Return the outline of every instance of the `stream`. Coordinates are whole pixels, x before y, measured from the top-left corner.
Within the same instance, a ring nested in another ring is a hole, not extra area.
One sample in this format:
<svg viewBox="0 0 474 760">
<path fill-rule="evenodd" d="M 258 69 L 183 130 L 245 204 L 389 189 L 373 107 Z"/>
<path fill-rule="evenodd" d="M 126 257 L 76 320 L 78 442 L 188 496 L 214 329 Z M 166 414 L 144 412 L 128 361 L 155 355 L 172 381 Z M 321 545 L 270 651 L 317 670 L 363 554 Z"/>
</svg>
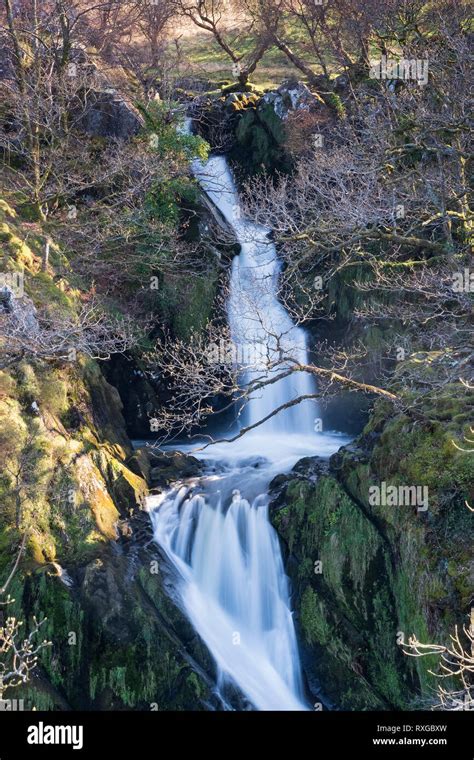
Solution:
<svg viewBox="0 0 474 760">
<path fill-rule="evenodd" d="M 204 475 L 178 484 L 166 493 L 149 497 L 148 504 L 155 538 L 177 575 L 177 593 L 183 610 L 210 651 L 216 666 L 216 686 L 225 706 L 228 685 L 241 692 L 255 710 L 310 710 L 306 697 L 291 606 L 291 591 L 285 571 L 278 537 L 268 518 L 268 486 L 275 475 L 288 472 L 301 457 L 319 455 L 327 458 L 348 440 L 340 434 L 314 432 L 319 409 L 315 400 L 306 400 L 278 413 L 233 442 L 215 443 L 197 453 L 188 443 L 173 448 L 192 453 L 203 461 Z M 294 324 L 278 297 L 279 263 L 274 245 L 270 242 L 267 230 L 241 217 L 238 193 L 225 157 L 212 155 L 206 163 L 195 160 L 192 167 L 198 182 L 234 231 L 242 251 L 233 260 L 227 311 L 232 340 L 245 357 L 252 357 L 240 380 L 244 386 L 257 377 L 270 379 L 276 370 L 267 368 L 280 355 L 309 363 L 305 331 Z M 313 379 L 308 373 L 296 372 L 255 391 L 247 404 L 240 410 L 232 434 L 267 417 L 274 409 L 294 399 L 316 392 Z"/>
</svg>

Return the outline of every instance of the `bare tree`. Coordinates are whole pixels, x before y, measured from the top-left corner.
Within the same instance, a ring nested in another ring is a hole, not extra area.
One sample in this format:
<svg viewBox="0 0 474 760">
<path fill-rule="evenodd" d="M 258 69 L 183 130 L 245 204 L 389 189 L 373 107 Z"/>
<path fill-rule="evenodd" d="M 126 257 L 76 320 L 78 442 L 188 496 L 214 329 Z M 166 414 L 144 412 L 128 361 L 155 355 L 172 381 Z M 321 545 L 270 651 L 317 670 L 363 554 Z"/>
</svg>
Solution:
<svg viewBox="0 0 474 760">
<path fill-rule="evenodd" d="M 10 293 L 3 291 L 3 308 L 0 314 L 0 367 L 5 368 L 20 361 L 24 358 L 48 361 L 74 361 L 79 353 L 97 359 L 108 359 L 112 354 L 125 352 L 136 344 L 138 337 L 137 329 L 130 318 L 118 319 L 107 314 L 92 300 L 83 304 L 77 315 L 63 314 L 59 320 L 57 315 L 52 316 L 46 311 L 35 309 L 30 302 L 20 299 L 14 299 Z"/>
<path fill-rule="evenodd" d="M 261 23 L 258 14 L 254 13 L 254 4 L 250 2 L 241 3 L 235 2 L 230 4 L 224 0 L 177 0 L 178 6 L 181 13 L 192 21 L 198 28 L 210 33 L 218 45 L 229 58 L 234 76 L 241 86 L 246 87 L 251 76 L 271 43 L 268 27 Z M 240 52 L 245 39 L 250 37 L 250 51 L 246 54 Z"/>
<path fill-rule="evenodd" d="M 438 25 L 441 19 L 458 19 L 466 16 L 467 4 L 456 0 L 446 0 L 435 7 L 418 0 L 329 0 L 320 3 L 313 0 L 262 0 L 256 7 L 261 23 L 266 26 L 272 41 L 315 88 L 332 89 L 335 73 L 345 73 L 356 80 L 370 72 L 371 59 L 386 55 L 397 58 L 412 57 L 415 50 L 427 43 L 432 36 L 432 29 Z"/>
<path fill-rule="evenodd" d="M 29 680 L 31 672 L 36 668 L 40 652 L 47 647 L 51 646 L 51 642 L 45 639 L 38 641 L 38 634 L 42 626 L 46 621 L 46 617 L 39 621 L 33 616 L 28 635 L 21 636 L 21 632 L 24 622 L 13 615 L 4 618 L 5 611 L 15 600 L 6 592 L 17 570 L 24 551 L 27 534 L 27 530 L 23 535 L 12 569 L 7 579 L 0 588 L 0 702 L 4 701 L 6 692 L 10 689 L 26 684 Z"/>
<path fill-rule="evenodd" d="M 7 161 L 9 183 L 30 203 L 38 217 L 45 220 L 50 204 L 66 199 L 88 184 L 83 169 L 88 163 L 87 148 L 79 137 L 77 130 L 96 82 L 89 69 L 78 62 L 81 23 L 90 6 L 82 7 L 74 0 L 56 0 L 40 5 L 37 0 L 24 0 L 19 7 L 10 0 L 3 0 L 5 22 L 0 28 L 2 41 L 9 54 L 11 73 L 2 81 L 3 95 L 6 103 L 7 121 L 0 133 L 0 143 Z"/>
<path fill-rule="evenodd" d="M 395 401 L 397 395 L 386 389 L 357 379 L 350 370 L 350 356 L 347 351 L 332 351 L 330 367 L 306 361 L 295 339 L 295 328 L 290 325 L 280 327 L 269 322 L 265 301 L 265 289 L 270 284 L 260 277 L 257 289 L 247 293 L 239 292 L 239 310 L 245 322 L 252 324 L 252 336 L 245 327 L 243 332 L 232 331 L 223 323 L 221 315 L 201 333 L 186 340 L 178 340 L 165 335 L 146 358 L 151 375 L 161 374 L 168 382 L 171 395 L 170 402 L 154 412 L 151 421 L 152 429 L 161 433 L 162 441 L 183 433 L 190 434 L 212 415 L 224 413 L 236 408 L 240 417 L 249 403 L 268 389 L 292 376 L 296 377 L 304 373 L 317 379 L 318 387 L 274 407 L 256 421 L 241 427 L 234 437 L 225 440 L 234 441 L 285 410 L 307 401 L 313 401 L 329 395 L 341 387 L 347 390 L 361 392 Z M 215 404 L 216 397 L 220 399 L 219 409 Z"/>
<path fill-rule="evenodd" d="M 7 690 L 26 684 L 29 680 L 31 672 L 36 668 L 40 652 L 46 647 L 51 646 L 51 642 L 45 639 L 38 641 L 37 636 L 46 618 L 39 621 L 33 616 L 32 625 L 28 634 L 22 637 L 21 628 L 25 624 L 14 616 L 9 616 L 0 627 L 0 700 L 4 701 Z M 8 597 L 4 604 L 9 604 L 12 600 Z"/>
<path fill-rule="evenodd" d="M 324 89 L 330 88 L 333 71 L 339 72 L 368 71 L 370 45 L 376 29 L 384 15 L 388 2 L 371 0 L 362 3 L 357 0 L 326 0 L 320 3 L 309 0 L 264 0 L 256 5 L 255 11 L 268 32 L 272 42 L 307 79 L 309 84 L 319 88 L 321 84 L 321 72 L 324 77 Z"/>
<path fill-rule="evenodd" d="M 434 644 L 423 644 L 414 635 L 409 639 L 409 643 L 403 647 L 405 655 L 413 657 L 435 656 L 439 658 L 439 672 L 428 671 L 433 675 L 447 682 L 446 686 L 441 682 L 437 689 L 437 700 L 432 708 L 450 711 L 474 710 L 474 608 L 470 615 L 470 626 L 464 626 L 460 632 L 456 625 L 454 634 L 450 635 L 450 643 L 446 646 Z M 459 683 L 458 689 L 453 683 Z"/>
</svg>

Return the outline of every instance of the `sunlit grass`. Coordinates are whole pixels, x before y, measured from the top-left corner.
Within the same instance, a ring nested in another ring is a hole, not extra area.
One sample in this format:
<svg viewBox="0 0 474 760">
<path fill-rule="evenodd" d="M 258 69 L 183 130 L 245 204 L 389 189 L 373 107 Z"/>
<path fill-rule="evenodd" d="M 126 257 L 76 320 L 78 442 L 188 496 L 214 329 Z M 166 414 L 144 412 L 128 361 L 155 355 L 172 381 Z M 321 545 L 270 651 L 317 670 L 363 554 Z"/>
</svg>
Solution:
<svg viewBox="0 0 474 760">
<path fill-rule="evenodd" d="M 188 35 L 180 40 L 180 46 L 183 57 L 190 65 L 190 69 L 194 75 L 199 75 L 213 82 L 224 80 L 232 81 L 236 78 L 232 75 L 232 65 L 230 59 L 219 46 L 211 34 L 197 30 L 192 35 Z M 301 73 L 277 47 L 273 46 L 265 53 L 250 81 L 263 88 L 273 88 L 280 85 L 283 80 L 296 76 L 300 79 L 305 79 Z M 251 51 L 254 38 L 250 35 L 240 35 L 237 51 L 244 56 L 248 55 Z M 301 54 L 317 73 L 319 68 L 316 62 L 311 61 L 305 55 Z M 292 44 L 298 42 L 299 34 L 295 31 L 292 36 Z"/>
</svg>

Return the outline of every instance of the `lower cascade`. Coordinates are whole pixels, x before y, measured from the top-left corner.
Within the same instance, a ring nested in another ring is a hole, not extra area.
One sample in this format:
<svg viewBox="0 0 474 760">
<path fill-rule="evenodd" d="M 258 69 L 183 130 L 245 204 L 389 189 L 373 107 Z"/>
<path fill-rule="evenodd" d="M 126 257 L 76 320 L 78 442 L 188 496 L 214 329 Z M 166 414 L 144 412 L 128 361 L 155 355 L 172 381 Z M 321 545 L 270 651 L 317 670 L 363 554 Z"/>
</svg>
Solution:
<svg viewBox="0 0 474 760">
<path fill-rule="evenodd" d="M 184 611 L 213 656 L 217 670 L 217 687 L 226 706 L 226 686 L 236 687 L 257 710 L 309 710 L 305 698 L 288 581 L 284 569 L 278 537 L 268 518 L 268 485 L 275 475 L 289 470 L 301 457 L 311 455 L 329 456 L 342 444 L 340 435 L 314 433 L 315 401 L 304 401 L 280 412 L 233 443 L 213 444 L 196 455 L 204 461 L 204 476 L 177 485 L 166 493 L 148 499 L 155 539 L 178 575 L 177 592 Z M 241 253 L 233 261 L 228 304 L 228 317 L 232 337 L 236 344 L 252 350 L 256 365 L 242 377 L 242 384 L 250 383 L 254 372 L 260 377 L 271 374 L 265 367 L 279 349 L 302 363 L 307 363 L 306 335 L 302 329 L 294 325 L 277 296 L 279 265 L 275 249 L 268 239 L 268 231 L 240 217 L 238 196 L 232 176 L 224 157 L 214 156 L 205 164 L 195 160 L 192 170 L 205 191 L 232 227 L 241 246 Z M 261 389 L 251 398 L 242 415 L 242 425 L 253 425 L 292 399 L 314 393 L 312 377 L 302 372 L 296 372 Z M 183 452 L 192 448 L 187 445 L 179 448 Z"/>
<path fill-rule="evenodd" d="M 268 520 L 266 495 L 258 495 L 251 502 L 242 496 L 238 489 L 233 489 L 230 504 L 226 504 L 217 492 L 215 502 L 208 493 L 190 494 L 188 488 L 183 487 L 172 492 L 153 514 L 156 541 L 163 547 L 181 575 L 181 596 L 186 613 L 214 657 L 218 670 L 218 684 L 223 686 L 227 678 L 238 685 L 255 707 L 262 710 L 303 709 L 303 693 L 296 636 L 289 604 L 288 585 L 283 566 L 277 535 Z"/>
</svg>

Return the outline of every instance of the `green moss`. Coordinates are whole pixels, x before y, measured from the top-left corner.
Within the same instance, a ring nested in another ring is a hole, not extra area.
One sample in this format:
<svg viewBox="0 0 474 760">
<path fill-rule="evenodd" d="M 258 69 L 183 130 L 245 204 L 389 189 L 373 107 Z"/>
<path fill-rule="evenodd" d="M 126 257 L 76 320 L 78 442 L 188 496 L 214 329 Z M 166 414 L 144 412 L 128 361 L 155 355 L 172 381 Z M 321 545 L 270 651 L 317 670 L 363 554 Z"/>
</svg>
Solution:
<svg viewBox="0 0 474 760">
<path fill-rule="evenodd" d="M 5 217 L 9 217 L 13 220 L 16 216 L 16 212 L 14 208 L 6 201 L 0 197 L 0 218 Z"/>
<path fill-rule="evenodd" d="M 47 409 L 53 416 L 59 416 L 66 412 L 68 408 L 68 392 L 69 384 L 66 371 L 52 370 L 42 371 L 38 379 L 38 402 L 41 409 Z"/>
<path fill-rule="evenodd" d="M 468 611 L 473 590 L 469 578 L 472 550 L 470 535 L 471 516 L 464 503 L 472 497 L 472 453 L 457 449 L 469 435 L 462 411 L 472 419 L 472 394 L 459 384 L 451 384 L 440 394 L 432 393 L 423 404 L 419 421 L 398 412 L 384 401 L 378 402 L 361 438 L 352 449 L 340 451 L 331 467 L 333 477 L 321 477 L 316 484 L 296 478 L 286 488 L 286 505 L 273 519 L 294 558 L 289 566 L 297 592 L 301 625 L 308 645 L 315 648 L 315 661 L 319 663 L 318 646 L 331 653 L 331 677 L 337 685 L 338 699 L 342 705 L 350 692 L 351 701 L 362 699 L 363 688 L 361 682 L 351 683 L 348 693 L 343 684 L 345 669 L 355 667 L 348 659 L 347 644 L 373 698 L 400 708 L 415 707 L 431 697 L 439 682 L 429 671 L 437 671 L 439 664 L 437 657 L 406 658 L 399 643 L 414 635 L 422 642 L 448 643 L 450 633 L 464 621 L 463 609 Z M 369 486 L 384 481 L 389 485 L 427 485 L 430 505 L 426 513 L 405 506 L 370 505 Z M 427 359 L 427 370 L 436 374 L 439 356 Z M 314 574 L 309 558 L 322 561 L 322 574 Z"/>
<path fill-rule="evenodd" d="M 217 288 L 217 273 L 210 272 L 205 278 L 201 276 L 170 278 L 165 280 L 162 295 L 162 308 L 168 313 L 174 335 L 185 340 L 190 337 L 192 333 L 198 333 L 203 330 L 211 315 Z"/>
<path fill-rule="evenodd" d="M 323 93 L 323 98 L 325 103 L 331 108 L 339 119 L 344 119 L 346 116 L 346 110 L 343 102 L 340 96 L 333 92 Z"/>
<path fill-rule="evenodd" d="M 35 263 L 35 256 L 29 245 L 16 233 L 16 228 L 10 224 L 12 223 L 0 222 L 0 240 L 3 244 L 3 253 L 9 257 L 9 261 L 5 262 L 10 270 L 16 268 L 20 265 L 20 268 L 27 267 L 34 267 Z"/>
<path fill-rule="evenodd" d="M 317 595 L 311 587 L 307 586 L 302 596 L 300 611 L 302 628 L 307 642 L 310 644 L 317 643 L 321 645 L 326 645 L 330 642 L 331 636 L 331 627 L 327 619 L 323 601 L 317 599 Z"/>
<path fill-rule="evenodd" d="M 72 297 L 58 287 L 51 276 L 44 272 L 39 272 L 33 277 L 26 278 L 25 289 L 27 293 L 38 307 L 46 309 L 48 311 L 56 310 L 55 313 L 56 318 L 60 318 L 58 312 L 63 311 L 69 313 L 74 310 L 74 303 Z"/>
<path fill-rule="evenodd" d="M 264 168 L 268 169 L 278 167 L 283 169 L 288 167 L 288 159 L 283 150 L 283 145 L 285 138 L 285 128 L 284 123 L 275 112 L 272 104 L 260 102 L 258 109 L 252 108 L 246 108 L 241 114 L 236 129 L 237 148 L 234 156 L 250 173 L 259 172 Z"/>
<path fill-rule="evenodd" d="M 305 642 L 314 652 L 316 672 L 328 687 L 339 704 L 349 709 L 380 709 L 388 706 L 403 708 L 413 702 L 418 676 L 424 689 L 428 682 L 420 678 L 426 671 L 425 663 L 416 665 L 404 657 L 397 642 L 397 632 L 403 629 L 399 606 L 404 604 L 400 592 L 402 567 L 394 569 L 391 556 L 383 535 L 369 517 L 334 477 L 323 476 L 315 483 L 296 478 L 288 483 L 285 498 L 286 506 L 275 513 L 273 519 L 275 526 L 287 544 L 293 559 L 289 566 L 296 591 L 296 606 Z M 364 474 L 354 478 L 353 487 L 365 481 L 368 475 L 366 467 Z M 407 577 L 404 582 L 412 589 L 413 579 Z M 413 610 L 405 609 L 402 614 L 409 616 Z M 358 473 L 353 465 L 351 473 Z"/>
</svg>

